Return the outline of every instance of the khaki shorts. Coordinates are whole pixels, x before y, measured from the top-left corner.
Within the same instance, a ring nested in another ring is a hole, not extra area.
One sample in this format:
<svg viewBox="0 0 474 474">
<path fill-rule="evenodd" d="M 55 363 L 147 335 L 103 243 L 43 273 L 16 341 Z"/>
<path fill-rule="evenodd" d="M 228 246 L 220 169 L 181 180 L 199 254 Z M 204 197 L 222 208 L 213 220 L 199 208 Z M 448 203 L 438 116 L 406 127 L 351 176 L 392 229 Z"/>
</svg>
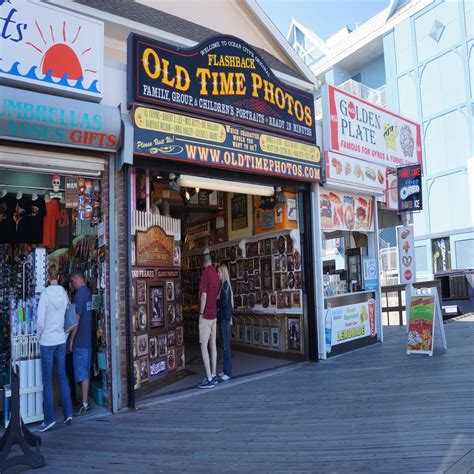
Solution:
<svg viewBox="0 0 474 474">
<path fill-rule="evenodd" d="M 216 341 L 216 335 L 217 319 L 210 320 L 205 318 L 201 317 L 199 321 L 199 340 L 201 344 L 207 344 L 210 339 L 212 343 Z"/>
</svg>

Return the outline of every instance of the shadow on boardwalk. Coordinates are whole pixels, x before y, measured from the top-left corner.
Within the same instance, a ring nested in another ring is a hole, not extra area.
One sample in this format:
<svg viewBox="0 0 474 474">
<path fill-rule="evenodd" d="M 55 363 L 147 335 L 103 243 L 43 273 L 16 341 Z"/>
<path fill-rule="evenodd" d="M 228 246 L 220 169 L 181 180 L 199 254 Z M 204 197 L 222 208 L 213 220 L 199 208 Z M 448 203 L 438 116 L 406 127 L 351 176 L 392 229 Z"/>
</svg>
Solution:
<svg viewBox="0 0 474 474">
<path fill-rule="evenodd" d="M 350 473 L 357 472 L 468 472 L 473 469 L 474 425 L 473 395 L 474 391 L 474 317 L 445 324 L 449 351 L 435 350 L 434 357 L 406 355 L 404 328 L 386 328 L 386 342 L 327 362 L 299 364 L 249 382 L 237 381 L 211 391 L 190 393 L 165 402 L 151 403 L 136 412 L 98 418 L 59 428 L 43 435 L 43 452 L 49 464 L 39 472 L 81 473 L 88 472 L 275 472 L 301 471 Z"/>
</svg>

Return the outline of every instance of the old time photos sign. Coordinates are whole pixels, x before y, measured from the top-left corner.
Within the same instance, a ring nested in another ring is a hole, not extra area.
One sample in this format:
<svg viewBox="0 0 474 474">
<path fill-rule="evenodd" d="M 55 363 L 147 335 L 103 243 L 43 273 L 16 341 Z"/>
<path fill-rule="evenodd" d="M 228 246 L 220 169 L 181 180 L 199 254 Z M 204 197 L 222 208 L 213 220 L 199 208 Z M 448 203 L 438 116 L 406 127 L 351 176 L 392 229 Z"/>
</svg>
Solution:
<svg viewBox="0 0 474 474">
<path fill-rule="evenodd" d="M 267 130 L 315 144 L 314 107 L 314 99 L 312 94 L 293 88 L 279 81 L 252 47 L 237 38 L 229 36 L 216 36 L 192 48 L 179 48 L 132 34 L 128 38 L 129 90 L 129 103 L 138 102 L 177 109 L 188 112 L 192 112 Z"/>
</svg>

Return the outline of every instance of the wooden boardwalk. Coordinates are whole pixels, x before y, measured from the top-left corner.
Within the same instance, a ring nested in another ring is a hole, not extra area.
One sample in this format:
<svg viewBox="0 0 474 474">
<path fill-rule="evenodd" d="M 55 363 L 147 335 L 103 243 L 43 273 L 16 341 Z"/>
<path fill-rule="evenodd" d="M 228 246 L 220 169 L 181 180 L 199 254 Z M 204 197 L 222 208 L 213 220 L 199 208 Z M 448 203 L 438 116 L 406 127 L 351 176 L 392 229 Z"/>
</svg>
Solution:
<svg viewBox="0 0 474 474">
<path fill-rule="evenodd" d="M 115 473 L 182 472 L 293 472 L 309 471 L 320 473 L 390 472 L 463 473 L 474 471 L 474 317 L 446 324 L 449 351 L 435 350 L 434 357 L 406 355 L 404 348 L 405 334 L 403 328 L 387 327 L 385 343 L 319 364 L 304 363 L 255 377 L 250 381 L 236 380 L 213 390 L 188 392 L 169 401 L 152 402 L 135 412 L 75 422 L 72 426 L 58 428 L 43 435 L 43 449 L 48 465 L 39 472 L 70 473 L 107 472 Z"/>
</svg>

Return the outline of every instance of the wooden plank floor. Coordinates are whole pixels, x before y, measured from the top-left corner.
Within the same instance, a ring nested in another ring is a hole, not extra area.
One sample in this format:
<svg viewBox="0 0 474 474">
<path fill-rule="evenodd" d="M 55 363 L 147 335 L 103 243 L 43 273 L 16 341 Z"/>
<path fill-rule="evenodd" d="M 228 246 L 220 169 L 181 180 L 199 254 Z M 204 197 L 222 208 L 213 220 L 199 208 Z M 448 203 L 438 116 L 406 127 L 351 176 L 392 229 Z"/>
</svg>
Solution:
<svg viewBox="0 0 474 474">
<path fill-rule="evenodd" d="M 474 472 L 474 317 L 445 324 L 449 351 L 436 350 L 434 357 L 406 355 L 404 348 L 405 334 L 403 328 L 387 327 L 385 342 L 317 365 L 308 363 L 281 369 L 248 382 L 236 380 L 211 391 L 187 393 L 169 401 L 149 405 L 134 412 L 75 422 L 72 426 L 58 428 L 43 435 L 43 452 L 49 465 L 39 472 L 65 473 L 114 472 L 293 472 L 308 471 L 320 473 L 391 472 Z"/>
</svg>

